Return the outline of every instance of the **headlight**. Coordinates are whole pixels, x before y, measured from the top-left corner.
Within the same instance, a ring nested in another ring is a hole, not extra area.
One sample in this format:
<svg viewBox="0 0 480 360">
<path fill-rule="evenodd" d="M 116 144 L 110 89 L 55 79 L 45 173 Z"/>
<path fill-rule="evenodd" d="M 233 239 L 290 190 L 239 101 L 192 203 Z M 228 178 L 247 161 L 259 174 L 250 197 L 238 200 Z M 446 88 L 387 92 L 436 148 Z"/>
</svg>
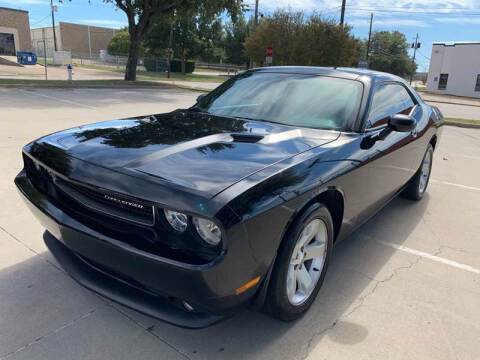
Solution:
<svg viewBox="0 0 480 360">
<path fill-rule="evenodd" d="M 188 223 L 188 217 L 186 214 L 179 212 L 164 209 L 165 218 L 172 228 L 179 232 L 183 233 L 187 229 Z"/>
<path fill-rule="evenodd" d="M 194 217 L 192 220 L 195 227 L 198 233 L 202 239 L 210 245 L 215 246 L 219 244 L 221 240 L 221 231 L 219 227 L 213 222 L 209 220 L 202 218 Z"/>
</svg>

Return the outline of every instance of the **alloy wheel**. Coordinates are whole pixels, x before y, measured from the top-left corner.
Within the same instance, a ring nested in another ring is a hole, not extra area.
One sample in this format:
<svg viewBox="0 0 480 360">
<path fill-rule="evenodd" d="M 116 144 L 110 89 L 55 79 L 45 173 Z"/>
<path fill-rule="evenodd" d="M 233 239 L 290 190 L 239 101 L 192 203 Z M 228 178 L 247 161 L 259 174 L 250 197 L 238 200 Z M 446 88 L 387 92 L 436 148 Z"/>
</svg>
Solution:
<svg viewBox="0 0 480 360">
<path fill-rule="evenodd" d="M 307 301 L 315 288 L 320 278 L 325 262 L 327 251 L 328 236 L 326 223 L 319 219 L 313 219 L 304 227 L 297 241 L 291 257 L 287 277 L 287 296 L 290 303 L 295 306 L 301 305 Z"/>
</svg>

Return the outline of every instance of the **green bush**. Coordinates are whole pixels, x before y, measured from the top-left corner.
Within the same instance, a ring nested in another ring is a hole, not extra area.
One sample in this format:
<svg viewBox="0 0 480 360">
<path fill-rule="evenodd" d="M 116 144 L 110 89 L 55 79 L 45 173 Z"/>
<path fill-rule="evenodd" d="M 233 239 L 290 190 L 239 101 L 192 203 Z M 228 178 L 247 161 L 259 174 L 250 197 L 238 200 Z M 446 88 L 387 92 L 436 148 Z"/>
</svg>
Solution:
<svg viewBox="0 0 480 360">
<path fill-rule="evenodd" d="M 181 60 L 174 59 L 171 63 L 171 71 L 174 72 L 180 72 L 182 71 L 181 66 Z M 195 62 L 191 60 L 187 60 L 185 63 L 185 69 L 186 73 L 193 73 L 193 72 L 195 68 Z"/>
<path fill-rule="evenodd" d="M 143 63 L 146 70 L 154 72 L 159 71 L 157 72 L 162 72 L 166 71 L 166 62 L 162 60 L 149 59 L 145 59 Z M 181 68 L 181 60 L 175 59 L 171 63 L 171 72 L 176 72 L 180 73 L 182 69 Z M 187 60 L 185 65 L 186 73 L 192 73 L 195 68 L 195 62 L 191 60 Z"/>
</svg>

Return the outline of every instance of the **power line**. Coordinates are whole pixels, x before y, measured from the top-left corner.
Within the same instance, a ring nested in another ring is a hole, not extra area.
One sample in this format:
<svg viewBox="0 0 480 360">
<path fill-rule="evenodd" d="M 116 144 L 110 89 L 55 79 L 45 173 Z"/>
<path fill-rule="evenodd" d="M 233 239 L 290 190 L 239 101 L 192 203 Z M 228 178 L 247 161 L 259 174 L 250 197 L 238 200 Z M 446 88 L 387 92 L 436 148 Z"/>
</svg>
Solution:
<svg viewBox="0 0 480 360">
<path fill-rule="evenodd" d="M 430 61 L 430 58 L 425 55 L 418 50 L 417 50 L 419 54 L 420 55 L 426 59 Z"/>
<path fill-rule="evenodd" d="M 30 26 L 34 26 L 40 23 L 41 23 L 51 16 L 50 13 L 42 19 L 33 23 L 30 24 Z"/>
<path fill-rule="evenodd" d="M 480 13 L 463 13 L 455 12 L 457 13 L 441 12 L 419 11 L 396 10 L 383 8 L 382 9 L 376 8 L 364 8 L 348 7 L 348 9 L 359 11 L 373 12 L 399 13 L 410 14 L 420 15 L 424 14 L 429 15 L 450 15 L 473 16 L 480 16 Z"/>
<path fill-rule="evenodd" d="M 391 10 L 391 9 L 402 10 L 420 10 L 435 11 L 439 10 L 452 11 L 479 11 L 480 9 L 480 8 L 456 8 L 446 7 L 440 8 L 442 7 L 434 8 L 426 8 L 412 7 L 408 8 L 404 7 L 386 6 L 379 6 L 375 7 L 369 6 L 359 6 L 356 8 L 362 8 L 367 9 L 367 8 Z"/>
</svg>

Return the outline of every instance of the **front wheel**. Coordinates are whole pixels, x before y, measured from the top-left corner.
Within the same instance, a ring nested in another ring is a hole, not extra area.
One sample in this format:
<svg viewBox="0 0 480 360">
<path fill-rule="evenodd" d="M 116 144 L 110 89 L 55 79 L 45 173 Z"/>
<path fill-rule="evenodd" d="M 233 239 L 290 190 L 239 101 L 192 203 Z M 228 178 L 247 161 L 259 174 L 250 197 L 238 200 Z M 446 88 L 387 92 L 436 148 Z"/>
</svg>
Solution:
<svg viewBox="0 0 480 360">
<path fill-rule="evenodd" d="M 431 144 L 429 144 L 423 158 L 422 163 L 419 168 L 415 174 L 410 180 L 406 188 L 401 194 L 401 196 L 412 200 L 420 200 L 423 196 L 427 188 L 429 181 L 433 160 L 433 148 Z"/>
<path fill-rule="evenodd" d="M 308 310 L 316 297 L 325 276 L 332 250 L 333 240 L 333 222 L 329 211 L 323 204 L 314 204 L 307 209 L 294 223 L 283 242 L 277 255 L 273 272 L 267 300 L 268 309 L 273 316 L 285 321 L 293 320 L 299 317 Z"/>
</svg>

